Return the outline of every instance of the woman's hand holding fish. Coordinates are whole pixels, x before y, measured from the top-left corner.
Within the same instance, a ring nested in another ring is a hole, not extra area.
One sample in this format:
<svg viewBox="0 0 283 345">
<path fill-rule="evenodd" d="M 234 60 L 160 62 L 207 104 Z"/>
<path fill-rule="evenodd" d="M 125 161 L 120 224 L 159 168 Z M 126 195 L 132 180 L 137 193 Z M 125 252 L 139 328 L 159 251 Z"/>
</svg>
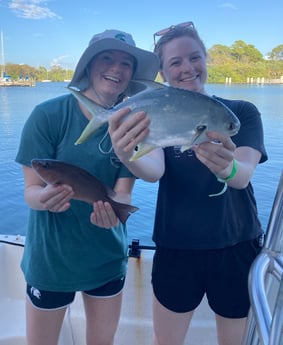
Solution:
<svg viewBox="0 0 283 345">
<path fill-rule="evenodd" d="M 52 212 L 63 212 L 67 210 L 70 206 L 70 199 L 73 197 L 74 193 L 71 187 L 67 185 L 51 185 L 49 184 L 45 186 L 47 187 L 42 188 L 39 194 L 39 200 L 41 204 L 43 209 Z"/>
<path fill-rule="evenodd" d="M 136 146 L 145 139 L 149 132 L 150 119 L 146 115 L 144 112 L 138 112 L 130 116 L 126 119 L 123 118 L 131 111 L 128 107 L 116 112 L 110 119 L 109 122 L 109 132 L 112 142 L 113 148 L 116 154 L 120 160 L 124 163 L 129 161 L 133 154 Z"/>
<path fill-rule="evenodd" d="M 207 134 L 209 141 L 200 144 L 194 147 L 193 148 L 198 159 L 211 170 L 211 172 L 221 179 L 224 179 L 229 186 L 238 189 L 246 188 L 253 175 L 255 168 L 260 160 L 261 154 L 260 152 L 248 146 L 236 147 L 230 137 L 214 132 L 208 132 Z M 236 160 L 236 166 L 234 161 L 234 160 Z M 230 176 L 232 172 L 232 178 Z"/>
<path fill-rule="evenodd" d="M 136 146 L 144 140 L 149 133 L 150 119 L 145 112 L 141 111 L 133 114 L 125 119 L 124 117 L 130 112 L 130 108 L 125 108 L 116 112 L 109 120 L 109 133 L 111 138 L 114 151 L 122 163 L 136 176 L 146 181 L 155 182 L 163 175 L 165 167 L 164 166 L 164 154 L 162 149 L 156 149 L 143 156 L 135 161 L 130 161 L 130 158 L 133 156 Z"/>
<path fill-rule="evenodd" d="M 193 147 L 193 151 L 194 150 L 198 159 L 211 170 L 212 173 L 221 178 L 225 178 L 230 175 L 233 167 L 233 162 L 236 146 L 233 142 L 230 137 L 225 135 L 214 132 L 208 132 L 207 136 L 209 140 Z"/>
<path fill-rule="evenodd" d="M 91 214 L 90 219 L 91 223 L 102 228 L 104 228 L 109 229 L 109 228 L 118 226 L 119 222 L 119 220 L 112 208 L 110 204 L 111 203 L 100 201 L 93 203 L 94 210 Z"/>
<path fill-rule="evenodd" d="M 31 208 L 35 210 L 47 211 L 54 212 L 63 212 L 67 210 L 70 206 L 70 199 L 75 195 L 72 189 L 69 185 L 59 184 L 49 184 L 44 182 L 37 174 L 32 168 L 25 166 L 23 168 L 25 179 L 25 197 L 26 201 Z"/>
</svg>

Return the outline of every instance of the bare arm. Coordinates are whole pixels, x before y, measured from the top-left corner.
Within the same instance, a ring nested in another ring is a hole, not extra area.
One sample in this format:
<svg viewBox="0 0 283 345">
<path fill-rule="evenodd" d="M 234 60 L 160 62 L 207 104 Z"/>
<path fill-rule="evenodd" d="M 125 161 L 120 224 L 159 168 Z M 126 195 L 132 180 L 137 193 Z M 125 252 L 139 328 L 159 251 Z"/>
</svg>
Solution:
<svg viewBox="0 0 283 345">
<path fill-rule="evenodd" d="M 74 194 L 71 187 L 66 185 L 46 185 L 38 176 L 32 168 L 23 165 L 24 179 L 24 191 L 25 199 L 27 203 L 32 209 L 39 210 L 48 210 L 54 212 L 63 212 L 67 210 L 70 206 L 69 202 L 73 195 Z"/>
<path fill-rule="evenodd" d="M 130 110 L 128 107 L 115 113 L 109 120 L 109 132 L 114 150 L 120 160 L 134 175 L 148 182 L 154 182 L 160 179 L 164 172 L 164 154 L 162 149 L 156 149 L 150 152 L 146 155 L 134 161 L 129 161 L 134 152 L 135 147 L 145 139 L 149 132 L 150 120 L 144 112 L 138 112 L 130 116 L 124 121 L 121 120 L 128 114 Z"/>
<path fill-rule="evenodd" d="M 128 107 L 115 113 L 109 120 L 109 132 L 114 150 L 121 162 L 136 176 L 150 182 L 155 182 L 164 174 L 164 154 L 162 149 L 157 149 L 151 152 L 135 161 L 130 161 L 135 148 L 148 134 L 149 130 L 150 120 L 143 111 L 132 115 L 124 121 L 122 121 L 124 116 L 125 116 L 131 111 Z M 118 225 L 119 221 L 111 206 L 108 202 L 100 202 L 94 203 L 94 210 L 91 216 L 91 222 L 96 225 L 104 228 L 108 228 Z M 131 194 L 134 184 L 135 179 L 131 178 L 122 178 L 118 179 L 114 189 L 119 197 L 114 200 L 126 203 L 130 203 L 131 199 Z"/>
<path fill-rule="evenodd" d="M 227 184 L 232 187 L 238 189 L 242 189 L 247 186 L 261 157 L 261 153 L 258 151 L 250 147 L 239 147 L 237 148 L 230 137 L 219 134 L 215 132 L 210 132 L 208 136 L 210 140 L 219 142 L 220 143 L 209 142 L 205 142 L 193 148 L 198 159 L 205 165 L 218 177 L 223 179 L 228 177 L 231 173 L 233 168 L 233 159 L 236 159 L 237 163 L 237 169 L 236 173 L 232 179 L 227 180 Z"/>
</svg>

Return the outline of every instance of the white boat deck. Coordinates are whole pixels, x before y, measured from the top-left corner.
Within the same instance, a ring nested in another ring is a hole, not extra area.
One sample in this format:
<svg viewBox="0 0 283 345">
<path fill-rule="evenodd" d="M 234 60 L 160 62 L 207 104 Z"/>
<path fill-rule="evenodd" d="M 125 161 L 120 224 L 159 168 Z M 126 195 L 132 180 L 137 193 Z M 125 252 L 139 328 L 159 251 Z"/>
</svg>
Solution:
<svg viewBox="0 0 283 345">
<path fill-rule="evenodd" d="M 121 318 L 116 337 L 115 345 L 147 345 L 151 344 L 152 334 L 152 293 L 150 280 L 151 278 L 151 267 L 153 250 L 142 250 L 141 259 L 129 258 L 129 268 L 124 293 Z M 25 284 L 23 276 L 19 266 L 23 250 L 23 247 L 0 243 L 0 272 L 1 276 L 0 293 L 0 345 L 26 345 L 25 336 Z M 217 345 L 214 318 L 214 316 L 208 307 L 205 299 L 196 312 L 193 319 L 185 344 L 210 345 Z M 80 294 L 78 293 L 74 302 L 68 311 L 65 318 L 60 340 L 60 345 L 85 345 L 85 324 L 84 313 Z"/>
</svg>

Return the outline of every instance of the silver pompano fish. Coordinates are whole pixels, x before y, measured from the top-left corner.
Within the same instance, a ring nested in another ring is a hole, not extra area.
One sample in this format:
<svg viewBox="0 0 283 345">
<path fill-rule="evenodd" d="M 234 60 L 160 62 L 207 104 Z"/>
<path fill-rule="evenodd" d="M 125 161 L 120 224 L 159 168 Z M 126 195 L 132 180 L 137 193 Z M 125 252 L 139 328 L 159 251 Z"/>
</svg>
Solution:
<svg viewBox="0 0 283 345">
<path fill-rule="evenodd" d="M 48 184 L 65 184 L 71 186 L 75 194 L 73 199 L 84 201 L 90 204 L 99 200 L 106 201 L 110 203 L 117 216 L 124 225 L 130 214 L 138 210 L 138 208 L 134 206 L 117 202 L 112 199 L 116 194 L 112 189 L 105 185 L 93 175 L 89 173 L 85 170 L 77 166 L 66 163 L 58 160 L 44 159 L 33 159 L 31 162 L 32 167 L 43 181 Z"/>
<path fill-rule="evenodd" d="M 131 159 L 133 160 L 138 158 L 157 147 L 165 147 L 178 145 L 182 146 L 182 152 L 194 145 L 207 140 L 206 131 L 214 131 L 231 136 L 235 135 L 238 131 L 240 127 L 240 122 L 234 113 L 227 107 L 216 99 L 197 92 L 166 86 L 162 84 L 148 81 L 135 81 L 138 83 L 144 84 L 146 89 L 125 100 L 125 101 L 108 110 L 103 108 L 76 90 L 69 88 L 71 92 L 87 109 L 93 116 L 93 118 L 86 127 L 75 144 L 80 144 L 87 140 L 103 123 L 107 122 L 110 116 L 116 111 L 122 108 L 129 107 L 131 111 L 128 116 L 134 112 L 145 111 L 151 120 L 150 130 L 149 134 L 143 142 L 138 146 L 138 150 Z"/>
</svg>

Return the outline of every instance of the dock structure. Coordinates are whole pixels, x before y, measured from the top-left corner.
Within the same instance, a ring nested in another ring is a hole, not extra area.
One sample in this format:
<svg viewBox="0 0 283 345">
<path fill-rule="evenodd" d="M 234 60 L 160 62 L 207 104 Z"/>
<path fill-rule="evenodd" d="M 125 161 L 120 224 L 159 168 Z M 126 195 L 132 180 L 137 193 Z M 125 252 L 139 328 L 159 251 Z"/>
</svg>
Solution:
<svg viewBox="0 0 283 345">
<path fill-rule="evenodd" d="M 0 78 L 0 87 L 30 87 L 35 86 L 35 81 L 33 79 L 23 80 L 14 80 L 10 79 L 6 80 L 3 80 L 3 78 Z"/>
</svg>

